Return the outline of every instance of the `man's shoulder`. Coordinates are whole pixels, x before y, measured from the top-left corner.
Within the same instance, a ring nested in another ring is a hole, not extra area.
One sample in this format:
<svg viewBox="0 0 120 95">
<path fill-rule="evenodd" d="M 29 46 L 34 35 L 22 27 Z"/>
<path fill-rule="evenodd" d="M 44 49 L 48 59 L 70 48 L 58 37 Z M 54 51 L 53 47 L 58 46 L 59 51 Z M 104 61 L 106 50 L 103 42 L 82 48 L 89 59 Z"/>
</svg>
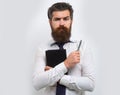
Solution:
<svg viewBox="0 0 120 95">
<path fill-rule="evenodd" d="M 73 45 L 77 45 L 77 47 L 80 45 L 80 48 L 81 50 L 85 50 L 86 48 L 90 48 L 90 45 L 88 40 L 85 40 L 85 39 L 80 39 L 80 40 L 71 40 L 72 42 L 71 44 L 73 44 Z M 80 45 L 81 44 L 81 45 Z"/>
<path fill-rule="evenodd" d="M 46 50 L 50 48 L 53 42 L 54 43 L 56 41 L 50 40 L 46 42 L 43 41 L 43 43 L 41 43 L 38 45 L 38 49 Z"/>
</svg>

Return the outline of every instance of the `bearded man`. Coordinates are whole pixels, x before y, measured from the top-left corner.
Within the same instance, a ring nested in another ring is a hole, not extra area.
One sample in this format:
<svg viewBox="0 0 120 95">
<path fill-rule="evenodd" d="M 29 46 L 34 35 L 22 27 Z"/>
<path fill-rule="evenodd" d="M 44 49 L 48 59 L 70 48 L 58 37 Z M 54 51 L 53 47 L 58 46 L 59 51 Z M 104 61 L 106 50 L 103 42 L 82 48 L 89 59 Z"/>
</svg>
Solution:
<svg viewBox="0 0 120 95">
<path fill-rule="evenodd" d="M 73 19 L 73 9 L 71 5 L 67 3 L 63 2 L 59 2 L 54 4 L 48 9 L 48 17 L 51 28 L 51 33 L 53 40 L 48 43 L 44 48 L 40 47 L 38 49 L 36 56 L 36 61 L 33 76 L 33 85 L 37 91 L 45 87 L 44 92 L 42 95 L 85 95 L 85 91 L 93 91 L 94 87 L 94 83 L 95 79 L 94 73 L 93 62 L 90 50 L 84 41 L 81 40 L 81 46 L 79 45 L 79 41 L 72 41 L 70 40 L 71 34 L 71 30 Z M 54 67 L 48 66 L 46 64 L 46 56 L 45 51 L 48 50 L 54 50 L 58 49 L 58 51 L 61 47 L 62 45 L 62 49 L 65 49 L 66 51 L 66 55 L 67 55 L 66 59 L 58 64 Z M 78 47 L 80 47 L 81 48 L 77 50 Z M 61 87 L 58 87 L 58 85 L 61 85 Z"/>
</svg>

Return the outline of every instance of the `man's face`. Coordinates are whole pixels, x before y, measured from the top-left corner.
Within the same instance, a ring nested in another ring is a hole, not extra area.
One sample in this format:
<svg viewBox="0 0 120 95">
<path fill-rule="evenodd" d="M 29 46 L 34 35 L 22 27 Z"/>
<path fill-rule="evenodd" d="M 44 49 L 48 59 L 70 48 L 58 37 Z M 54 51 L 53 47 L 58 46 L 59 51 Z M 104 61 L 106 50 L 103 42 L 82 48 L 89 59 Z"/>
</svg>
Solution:
<svg viewBox="0 0 120 95">
<path fill-rule="evenodd" d="M 65 42 L 69 40 L 71 35 L 71 30 L 72 20 L 71 19 L 69 10 L 65 10 L 63 11 L 56 11 L 52 13 L 52 20 L 51 18 L 50 23 L 52 31 L 52 36 L 55 41 L 60 42 Z"/>
</svg>

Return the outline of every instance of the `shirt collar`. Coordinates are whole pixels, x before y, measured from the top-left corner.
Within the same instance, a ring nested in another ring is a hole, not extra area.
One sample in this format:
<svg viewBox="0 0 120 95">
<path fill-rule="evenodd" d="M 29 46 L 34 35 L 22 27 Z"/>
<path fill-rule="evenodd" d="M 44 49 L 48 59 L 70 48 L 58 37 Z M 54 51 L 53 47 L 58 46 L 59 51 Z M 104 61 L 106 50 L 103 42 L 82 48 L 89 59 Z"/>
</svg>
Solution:
<svg viewBox="0 0 120 95">
<path fill-rule="evenodd" d="M 59 42 L 55 42 L 55 41 L 51 43 L 50 46 L 51 46 L 55 45 L 59 43 L 60 44 Z M 72 41 L 68 40 L 70 41 L 64 42 L 64 44 L 69 43 L 73 43 L 73 41 Z"/>
</svg>

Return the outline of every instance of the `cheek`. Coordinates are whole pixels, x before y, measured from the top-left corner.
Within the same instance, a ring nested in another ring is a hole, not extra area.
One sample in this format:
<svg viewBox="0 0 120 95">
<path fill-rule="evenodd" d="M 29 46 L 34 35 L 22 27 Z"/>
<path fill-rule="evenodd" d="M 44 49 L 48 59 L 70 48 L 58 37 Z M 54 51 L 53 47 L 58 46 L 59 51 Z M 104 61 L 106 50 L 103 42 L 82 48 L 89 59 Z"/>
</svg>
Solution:
<svg viewBox="0 0 120 95">
<path fill-rule="evenodd" d="M 66 23 L 65 27 L 66 26 L 68 29 L 71 25 L 71 24 L 70 22 Z"/>
<path fill-rule="evenodd" d="M 53 23 L 51 24 L 54 29 L 58 28 L 59 27 L 59 23 Z"/>
<path fill-rule="evenodd" d="M 73 23 L 72 22 L 71 20 L 67 21 L 66 21 L 65 25 L 68 26 L 69 26 Z"/>
</svg>

